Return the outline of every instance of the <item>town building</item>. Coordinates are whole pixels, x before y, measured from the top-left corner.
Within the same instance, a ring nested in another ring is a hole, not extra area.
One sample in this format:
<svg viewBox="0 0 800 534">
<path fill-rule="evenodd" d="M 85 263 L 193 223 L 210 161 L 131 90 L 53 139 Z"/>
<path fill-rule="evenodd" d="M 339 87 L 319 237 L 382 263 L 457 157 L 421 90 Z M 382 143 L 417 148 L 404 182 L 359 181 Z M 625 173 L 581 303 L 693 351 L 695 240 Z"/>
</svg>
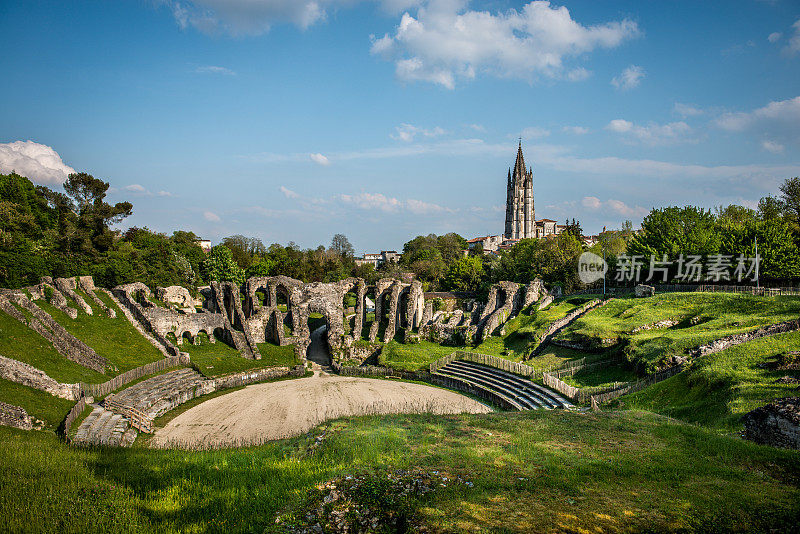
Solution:
<svg viewBox="0 0 800 534">
<path fill-rule="evenodd" d="M 362 258 L 355 258 L 355 262 L 358 266 L 370 264 L 377 269 L 377 268 L 386 263 L 399 263 L 402 254 L 392 250 L 393 251 L 382 251 L 378 253 L 367 253 L 363 254 Z"/>
</svg>

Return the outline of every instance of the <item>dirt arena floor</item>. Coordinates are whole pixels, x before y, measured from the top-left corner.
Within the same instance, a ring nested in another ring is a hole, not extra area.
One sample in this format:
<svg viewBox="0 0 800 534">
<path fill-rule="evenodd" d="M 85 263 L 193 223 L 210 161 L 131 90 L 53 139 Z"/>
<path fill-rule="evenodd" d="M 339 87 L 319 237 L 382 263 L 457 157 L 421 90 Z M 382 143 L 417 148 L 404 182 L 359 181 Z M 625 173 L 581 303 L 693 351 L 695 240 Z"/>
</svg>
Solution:
<svg viewBox="0 0 800 534">
<path fill-rule="evenodd" d="M 333 375 L 317 370 L 313 377 L 270 383 L 258 384 L 203 402 L 173 419 L 163 428 L 157 430 L 150 441 L 151 447 L 203 445 L 218 447 L 241 445 L 295 436 L 305 432 L 322 422 L 344 416 L 397 413 L 484 413 L 492 411 L 489 407 L 475 400 L 451 391 L 415 383 Z"/>
</svg>

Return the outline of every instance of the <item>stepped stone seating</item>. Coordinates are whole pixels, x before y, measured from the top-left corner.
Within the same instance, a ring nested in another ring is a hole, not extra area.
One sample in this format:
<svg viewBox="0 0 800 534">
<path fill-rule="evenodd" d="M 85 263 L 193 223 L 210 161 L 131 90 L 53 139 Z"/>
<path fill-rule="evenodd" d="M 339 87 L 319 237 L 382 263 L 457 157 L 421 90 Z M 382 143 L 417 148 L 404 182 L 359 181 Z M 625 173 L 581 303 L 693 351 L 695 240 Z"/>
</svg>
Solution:
<svg viewBox="0 0 800 534">
<path fill-rule="evenodd" d="M 214 390 L 214 381 L 210 381 L 192 369 L 182 368 L 145 380 L 125 389 L 118 393 L 107 397 L 107 405 L 111 409 L 125 413 L 120 407 L 129 408 L 136 410 L 152 420 L 178 405 L 196 397 Z"/>
<path fill-rule="evenodd" d="M 531 381 L 508 372 L 491 367 L 468 361 L 456 360 L 446 365 L 435 373 L 465 381 L 488 390 L 507 401 L 509 405 L 520 410 L 561 408 L 572 407 L 571 403 L 558 394 Z"/>
<path fill-rule="evenodd" d="M 81 424 L 76 433 L 73 443 L 84 445 L 118 446 L 125 447 L 130 446 L 138 434 L 137 430 L 130 426 L 130 422 L 127 418 L 93 404 L 93 410 Z"/>
</svg>

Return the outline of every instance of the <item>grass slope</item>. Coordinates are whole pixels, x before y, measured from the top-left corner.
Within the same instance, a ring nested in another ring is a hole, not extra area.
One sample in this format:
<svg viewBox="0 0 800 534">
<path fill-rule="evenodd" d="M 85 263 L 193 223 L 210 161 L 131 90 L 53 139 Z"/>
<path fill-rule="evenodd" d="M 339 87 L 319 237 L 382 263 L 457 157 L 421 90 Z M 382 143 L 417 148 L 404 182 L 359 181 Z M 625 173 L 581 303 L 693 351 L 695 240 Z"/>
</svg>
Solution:
<svg viewBox="0 0 800 534">
<path fill-rule="evenodd" d="M 769 402 L 776 397 L 799 395 L 796 385 L 774 383 L 777 378 L 787 375 L 800 378 L 800 371 L 773 371 L 757 367 L 770 358 L 787 350 L 800 350 L 800 332 L 791 332 L 757 340 L 699 358 L 684 372 L 639 392 L 621 398 L 619 402 L 627 408 L 648 410 L 709 427 L 725 432 L 732 432 L 741 429 L 740 416 Z"/>
<path fill-rule="evenodd" d="M 52 396 L 48 393 L 0 378 L 0 401 L 24 408 L 29 414 L 45 422 L 49 429 L 56 430 L 59 426 L 75 403 L 71 401 Z"/>
<path fill-rule="evenodd" d="M 93 310 L 93 315 L 88 315 L 81 310 L 74 321 L 62 311 L 42 300 L 35 302 L 41 309 L 50 315 L 69 332 L 92 348 L 100 355 L 109 360 L 119 371 L 109 373 L 109 377 L 163 358 L 163 354 L 152 345 L 134 328 L 115 304 L 103 292 L 97 292 L 98 296 L 106 305 L 115 310 L 117 318 L 110 318 L 93 302 L 85 298 Z"/>
<path fill-rule="evenodd" d="M 81 381 L 93 383 L 107 381 L 108 377 L 69 360 L 57 352 L 51 343 L 27 326 L 22 324 L 12 317 L 0 311 L 0 355 L 27 363 L 45 372 L 52 378 L 60 382 L 73 383 Z"/>
<path fill-rule="evenodd" d="M 782 296 L 772 297 L 719 293 L 671 293 L 640 299 L 629 297 L 615 299 L 602 308 L 591 312 L 578 319 L 563 332 L 561 336 L 574 338 L 617 339 L 629 337 L 629 344 L 625 350 L 628 359 L 652 371 L 657 362 L 675 355 L 683 355 L 687 349 L 731 334 L 749 331 L 761 326 L 798 318 L 800 314 L 800 297 Z M 683 322 L 672 328 L 643 331 L 632 335 L 627 335 L 636 327 L 650 324 L 667 319 L 675 319 Z M 699 324 L 692 325 L 688 320 L 699 317 Z"/>
<path fill-rule="evenodd" d="M 335 421 L 304 436 L 249 449 L 197 452 L 132 449 L 94 450 L 70 449 L 50 434 L 0 430 L 0 530 L 102 531 L 161 532 L 165 531 L 226 532 L 267 531 L 275 529 L 275 514 L 302 506 L 305 494 L 319 482 L 339 475 L 419 467 L 461 476 L 473 484 L 443 486 L 422 500 L 418 515 L 435 531 L 560 531 L 583 532 L 649 530 L 739 531 L 797 530 L 796 518 L 800 512 L 800 452 L 777 450 L 710 433 L 703 429 L 642 412 L 583 414 L 556 411 L 474 416 L 372 416 Z M 319 447 L 310 446 L 324 430 L 325 438 Z"/>
</svg>

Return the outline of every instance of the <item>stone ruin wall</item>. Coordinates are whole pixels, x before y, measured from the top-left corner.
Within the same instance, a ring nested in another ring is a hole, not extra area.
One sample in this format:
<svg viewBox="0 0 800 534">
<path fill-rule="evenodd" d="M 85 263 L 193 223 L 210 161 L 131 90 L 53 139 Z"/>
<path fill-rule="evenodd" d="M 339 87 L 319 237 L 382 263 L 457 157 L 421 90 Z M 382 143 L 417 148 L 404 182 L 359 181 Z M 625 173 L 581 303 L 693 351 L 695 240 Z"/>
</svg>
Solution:
<svg viewBox="0 0 800 534">
<path fill-rule="evenodd" d="M 420 281 L 405 282 L 390 278 L 382 278 L 369 288 L 363 279 L 351 278 L 331 283 L 305 283 L 285 276 L 251 277 L 242 287 L 230 282 L 212 282 L 209 287 L 199 288 L 200 298 L 194 298 L 188 290 L 180 286 L 156 289 L 155 295 L 165 306 L 152 302 L 153 292 L 141 282 L 120 285 L 110 291 L 96 288 L 91 276 L 55 279 L 43 277 L 40 284 L 20 290 L 4 290 L 0 296 L 0 308 L 43 335 L 65 356 L 85 366 L 103 372 L 109 363 L 69 333 L 30 300 L 44 299 L 74 318 L 79 312 L 90 313 L 92 308 L 82 294 L 95 303 L 107 315 L 113 317 L 116 313 L 97 297 L 96 291 L 103 291 L 118 305 L 131 323 L 166 356 L 177 356 L 185 340 L 198 345 L 202 333 L 212 343 L 221 340 L 235 347 L 244 358 L 259 359 L 258 343 L 270 342 L 279 345 L 294 345 L 298 356 L 304 360 L 311 338 L 308 323 L 311 314 L 322 314 L 327 328 L 326 338 L 334 360 L 362 360 L 376 357 L 383 345 L 398 336 L 406 343 L 414 343 L 423 338 L 443 343 L 479 341 L 495 332 L 522 309 L 548 295 L 539 279 L 526 286 L 510 282 L 500 282 L 492 286 L 486 305 L 469 301 L 470 314 L 458 308 L 451 313 L 433 312 L 431 300 L 426 301 Z M 374 320 L 367 330 L 367 298 L 374 301 Z M 35 317 L 29 321 L 7 299 L 29 311 Z M 346 307 L 344 301 L 348 293 L 355 296 L 355 306 Z M 174 343 L 168 335 L 175 334 Z"/>
</svg>

